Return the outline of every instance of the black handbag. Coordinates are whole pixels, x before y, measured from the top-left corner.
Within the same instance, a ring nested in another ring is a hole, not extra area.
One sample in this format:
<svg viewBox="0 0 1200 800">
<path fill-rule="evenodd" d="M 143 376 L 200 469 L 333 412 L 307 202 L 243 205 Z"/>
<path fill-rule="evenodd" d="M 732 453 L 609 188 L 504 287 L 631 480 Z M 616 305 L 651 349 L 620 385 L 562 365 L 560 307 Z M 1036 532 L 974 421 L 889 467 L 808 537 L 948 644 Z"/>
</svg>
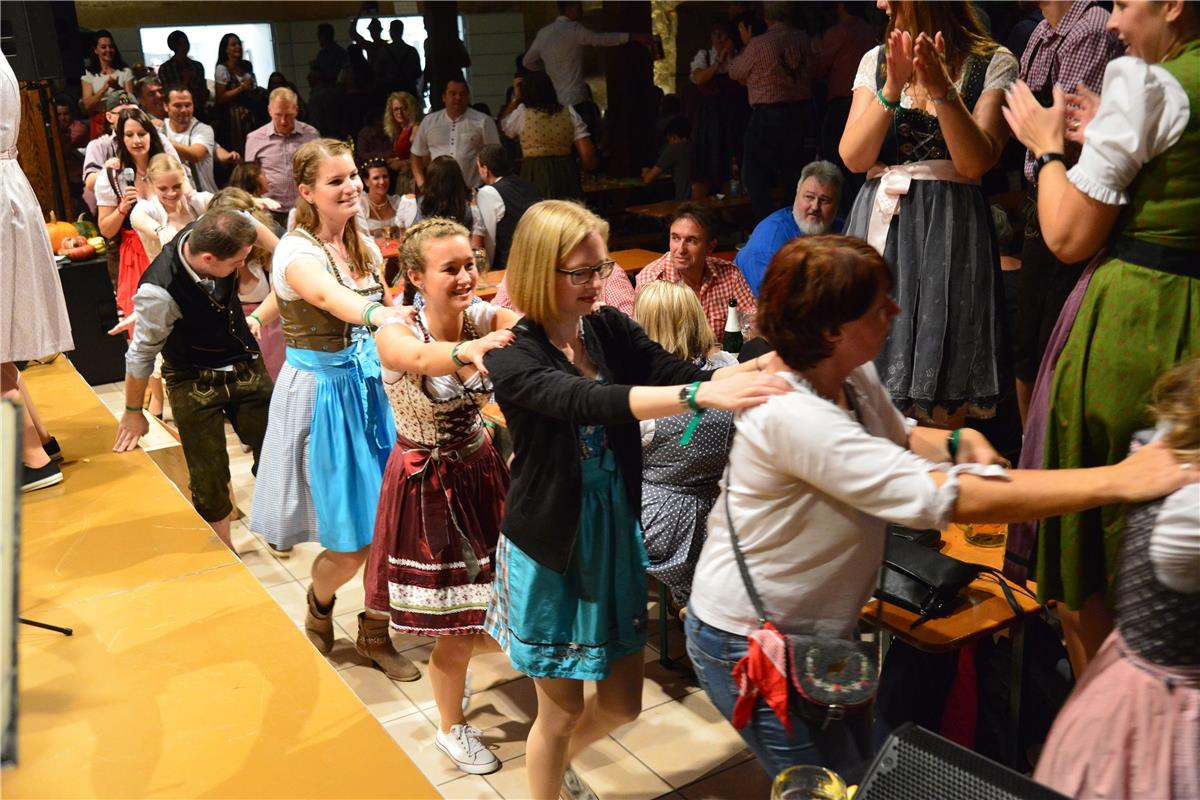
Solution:
<svg viewBox="0 0 1200 800">
<path fill-rule="evenodd" d="M 1021 615 L 1023 611 L 1017 602 L 1009 583 L 1003 579 L 999 570 L 983 565 L 965 562 L 942 554 L 931 548 L 915 542 L 902 535 L 889 535 L 880 579 L 874 594 L 876 598 L 918 614 L 910 629 L 919 626 L 930 619 L 946 616 L 953 612 L 962 602 L 961 591 L 983 573 L 995 576 L 1014 614 Z M 1023 587 L 1018 587 L 1030 596 L 1033 594 Z"/>
</svg>

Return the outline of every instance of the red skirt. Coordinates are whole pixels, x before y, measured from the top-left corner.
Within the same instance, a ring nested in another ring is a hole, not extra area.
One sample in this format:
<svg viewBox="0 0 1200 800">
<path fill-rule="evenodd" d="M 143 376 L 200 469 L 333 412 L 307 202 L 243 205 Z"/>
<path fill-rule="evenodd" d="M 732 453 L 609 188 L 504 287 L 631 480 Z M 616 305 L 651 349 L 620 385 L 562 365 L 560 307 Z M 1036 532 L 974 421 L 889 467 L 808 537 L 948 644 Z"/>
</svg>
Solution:
<svg viewBox="0 0 1200 800">
<path fill-rule="evenodd" d="M 481 634 L 493 576 L 493 562 L 509 479 L 509 471 L 485 434 L 481 444 L 473 434 L 467 441 L 439 448 L 435 458 L 427 447 L 399 437 L 387 464 L 366 571 L 366 609 L 390 615 L 392 628 L 407 634 L 434 636 Z"/>
<path fill-rule="evenodd" d="M 137 232 L 128 228 L 121 229 L 119 251 L 119 263 L 116 302 L 122 318 L 126 318 L 133 313 L 133 298 L 136 293 L 138 285 L 150 262 Z"/>
</svg>

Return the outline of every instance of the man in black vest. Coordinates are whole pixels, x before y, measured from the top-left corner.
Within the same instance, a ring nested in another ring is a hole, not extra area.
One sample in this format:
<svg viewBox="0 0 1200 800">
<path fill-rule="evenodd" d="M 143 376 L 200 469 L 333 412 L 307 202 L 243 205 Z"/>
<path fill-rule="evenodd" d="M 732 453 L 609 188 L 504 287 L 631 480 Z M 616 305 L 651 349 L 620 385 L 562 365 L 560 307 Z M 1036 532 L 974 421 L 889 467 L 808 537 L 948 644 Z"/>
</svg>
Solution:
<svg viewBox="0 0 1200 800">
<path fill-rule="evenodd" d="M 488 238 L 495 245 L 490 265 L 495 269 L 505 269 L 507 257 L 518 221 L 528 208 L 543 199 L 534 185 L 524 179 L 513 174 L 512 165 L 502 144 L 483 145 L 477 156 L 477 166 L 483 184 L 477 193 L 477 205 L 483 218 Z"/>
<path fill-rule="evenodd" d="M 194 507 L 231 550 L 230 517 L 233 508 L 227 488 L 230 476 L 223 421 L 228 417 L 241 441 L 252 449 L 255 473 L 267 423 L 272 382 L 264 367 L 257 342 L 248 327 L 237 294 L 237 269 L 242 265 L 260 233 L 257 224 L 240 211 L 212 210 L 181 231 L 161 252 L 144 274 L 134 299 L 136 326 L 126 357 L 126 408 L 118 427 L 114 452 L 132 451 L 149 428 L 143 412 L 143 399 L 156 356 L 161 352 L 164 358 L 162 373 L 190 475 L 189 484 Z"/>
</svg>

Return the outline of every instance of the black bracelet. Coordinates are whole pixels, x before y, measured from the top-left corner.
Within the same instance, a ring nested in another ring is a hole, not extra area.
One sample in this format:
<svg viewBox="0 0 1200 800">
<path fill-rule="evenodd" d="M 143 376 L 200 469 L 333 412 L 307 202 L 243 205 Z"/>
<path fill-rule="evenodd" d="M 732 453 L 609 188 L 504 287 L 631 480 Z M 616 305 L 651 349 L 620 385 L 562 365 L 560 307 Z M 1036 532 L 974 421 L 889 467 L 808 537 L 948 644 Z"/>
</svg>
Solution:
<svg viewBox="0 0 1200 800">
<path fill-rule="evenodd" d="M 1065 159 L 1064 154 L 1055 152 L 1048 152 L 1043 154 L 1035 159 L 1035 179 L 1043 167 L 1054 161 L 1065 163 Z"/>
</svg>

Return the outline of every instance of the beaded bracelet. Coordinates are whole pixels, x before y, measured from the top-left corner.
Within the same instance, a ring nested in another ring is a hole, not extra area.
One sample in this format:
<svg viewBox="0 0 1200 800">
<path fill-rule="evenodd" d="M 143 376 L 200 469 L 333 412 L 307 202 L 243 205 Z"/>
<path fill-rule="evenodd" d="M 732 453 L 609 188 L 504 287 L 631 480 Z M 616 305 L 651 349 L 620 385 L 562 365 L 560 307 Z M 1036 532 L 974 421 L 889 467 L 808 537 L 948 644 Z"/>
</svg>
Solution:
<svg viewBox="0 0 1200 800">
<path fill-rule="evenodd" d="M 898 100 L 894 102 L 887 100 L 882 93 L 882 88 L 877 89 L 876 96 L 877 101 L 889 112 L 895 112 L 900 109 L 901 105 L 900 101 Z"/>
</svg>

